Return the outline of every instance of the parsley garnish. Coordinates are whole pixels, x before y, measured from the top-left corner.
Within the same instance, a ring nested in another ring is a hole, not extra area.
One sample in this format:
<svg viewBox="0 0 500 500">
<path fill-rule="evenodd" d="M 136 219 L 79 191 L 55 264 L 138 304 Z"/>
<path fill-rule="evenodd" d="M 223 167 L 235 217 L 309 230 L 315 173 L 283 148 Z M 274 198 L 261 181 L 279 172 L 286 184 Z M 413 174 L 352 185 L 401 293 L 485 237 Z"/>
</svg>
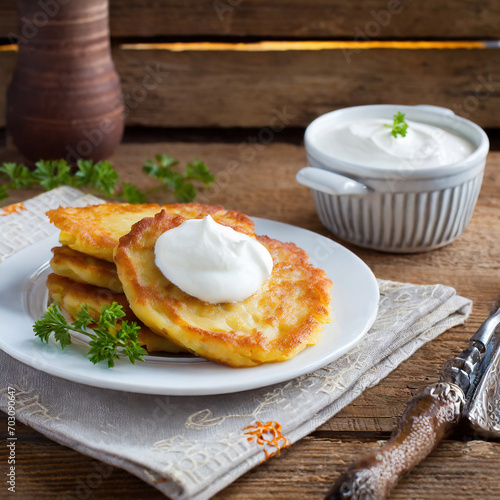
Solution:
<svg viewBox="0 0 500 500">
<path fill-rule="evenodd" d="M 5 186 L 1 185 L 0 186 L 0 200 L 6 199 L 8 196 L 7 190 L 6 190 Z"/>
<path fill-rule="evenodd" d="M 210 172 L 204 162 L 200 161 L 200 160 L 196 158 L 191 162 L 186 165 L 185 173 L 186 179 L 191 180 L 197 180 L 203 183 L 206 188 L 215 180 L 215 175 Z"/>
<path fill-rule="evenodd" d="M 385 127 L 392 128 L 391 133 L 395 139 L 398 135 L 398 134 L 405 138 L 407 131 L 408 126 L 405 120 L 405 114 L 399 112 L 393 116 L 394 120 L 392 125 L 385 125 Z"/>
<path fill-rule="evenodd" d="M 128 202 L 134 204 L 139 204 L 147 202 L 147 196 L 134 185 L 129 183 L 122 183 L 123 191 L 123 195 Z"/>
<path fill-rule="evenodd" d="M 119 180 L 119 176 L 117 172 L 108 161 L 105 161 L 94 163 L 90 160 L 79 160 L 77 164 L 78 169 L 74 176 L 73 184 L 78 187 L 89 186 L 93 186 L 99 191 L 106 195 L 110 196 L 114 195 L 117 184 Z"/>
<path fill-rule="evenodd" d="M 0 174 L 8 178 L 13 188 L 18 189 L 28 187 L 30 186 L 32 182 L 30 170 L 23 164 L 7 163 L 7 162 L 0 166 Z"/>
<path fill-rule="evenodd" d="M 65 160 L 40 160 L 35 165 L 35 169 L 31 170 L 22 163 L 3 163 L 0 167 L 0 200 L 8 198 L 8 190 L 15 189 L 28 188 L 37 184 L 48 190 L 64 185 L 79 187 L 86 187 L 91 193 L 132 203 L 147 203 L 147 193 L 142 191 L 132 184 L 123 182 L 120 178 L 118 173 L 108 160 L 95 163 L 91 160 L 78 160 L 75 169 Z M 160 181 L 163 187 L 169 187 L 178 201 L 188 202 L 194 200 L 201 186 L 208 187 L 215 179 L 204 163 L 195 158 L 192 162 L 187 164 L 183 173 L 172 170 L 180 163 L 167 155 L 156 155 L 156 162 L 148 160 L 143 168 L 144 172 Z"/>
<path fill-rule="evenodd" d="M 67 161 L 63 160 L 56 160 L 54 161 L 39 161 L 35 163 L 36 168 L 32 173 L 32 177 L 35 182 L 38 181 L 46 190 L 50 190 L 62 185 L 73 185 L 71 173 L 71 168 Z"/>
<path fill-rule="evenodd" d="M 186 165 L 184 172 L 180 172 L 173 169 L 178 166 L 179 162 L 167 155 L 155 155 L 155 161 L 147 160 L 143 167 L 144 172 L 160 181 L 173 190 L 176 197 L 183 202 L 189 202 L 194 200 L 200 187 L 191 182 L 193 180 L 198 182 L 207 187 L 215 180 L 215 176 L 211 174 L 205 164 L 196 158 L 190 163 Z"/>
<path fill-rule="evenodd" d="M 113 367 L 115 358 L 127 357 L 133 365 L 136 360 L 144 361 L 143 356 L 148 353 L 139 344 L 137 335 L 140 328 L 135 322 L 122 321 L 120 326 L 116 323 L 125 316 L 120 304 L 114 302 L 108 306 L 103 306 L 98 321 L 94 321 L 90 315 L 86 304 L 82 305 L 75 321 L 70 324 L 62 314 L 58 305 L 54 303 L 50 305 L 43 316 L 34 324 L 33 329 L 42 342 L 47 342 L 52 334 L 62 349 L 71 344 L 70 331 L 78 332 L 87 336 L 91 339 L 89 343 L 90 349 L 86 355 L 93 364 L 106 360 L 109 368 Z M 93 325 L 91 330 L 86 329 L 89 325 Z"/>
</svg>

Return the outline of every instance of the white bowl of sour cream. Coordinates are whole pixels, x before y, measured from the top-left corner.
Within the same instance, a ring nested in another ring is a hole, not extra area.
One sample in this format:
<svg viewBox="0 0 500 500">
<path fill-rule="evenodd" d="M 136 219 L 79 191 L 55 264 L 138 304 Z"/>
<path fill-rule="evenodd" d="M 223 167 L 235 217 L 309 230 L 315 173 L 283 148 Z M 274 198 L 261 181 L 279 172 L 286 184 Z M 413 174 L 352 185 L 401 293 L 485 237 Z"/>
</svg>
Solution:
<svg viewBox="0 0 500 500">
<path fill-rule="evenodd" d="M 298 182 L 311 188 L 319 218 L 326 227 L 341 238 L 360 246 L 390 252 L 413 252 L 426 251 L 448 244 L 463 232 L 471 217 L 480 191 L 489 142 L 486 133 L 474 123 L 456 115 L 449 109 L 434 106 L 370 105 L 342 109 L 320 116 L 307 127 L 305 135 L 305 147 L 309 165 L 297 173 Z M 404 114 L 404 121 L 394 119 L 398 113 Z"/>
</svg>

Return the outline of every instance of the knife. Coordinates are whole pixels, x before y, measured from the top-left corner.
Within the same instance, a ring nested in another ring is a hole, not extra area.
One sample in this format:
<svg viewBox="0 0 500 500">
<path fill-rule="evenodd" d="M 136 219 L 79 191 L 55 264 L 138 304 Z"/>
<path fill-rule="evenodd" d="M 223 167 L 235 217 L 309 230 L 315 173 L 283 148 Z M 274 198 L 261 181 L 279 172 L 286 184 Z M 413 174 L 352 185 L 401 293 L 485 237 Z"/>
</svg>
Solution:
<svg viewBox="0 0 500 500">
<path fill-rule="evenodd" d="M 386 498 L 399 479 L 427 456 L 437 445 L 458 423 L 475 395 L 475 391 L 495 350 L 499 349 L 500 342 L 495 337 L 495 333 L 500 323 L 500 307 L 495 307 L 491 314 L 470 339 L 469 347 L 443 365 L 438 383 L 425 389 L 422 394 L 412 399 L 408 405 L 389 441 L 379 448 L 349 466 L 345 473 L 337 479 L 327 494 L 324 500 L 377 500 Z"/>
</svg>

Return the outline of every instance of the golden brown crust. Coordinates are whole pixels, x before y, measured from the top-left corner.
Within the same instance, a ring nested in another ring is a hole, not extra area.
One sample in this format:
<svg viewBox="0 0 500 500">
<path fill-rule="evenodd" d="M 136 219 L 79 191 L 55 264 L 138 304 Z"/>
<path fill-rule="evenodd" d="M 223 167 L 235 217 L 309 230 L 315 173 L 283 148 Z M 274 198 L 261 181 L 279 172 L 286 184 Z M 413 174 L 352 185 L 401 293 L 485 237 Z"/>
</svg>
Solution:
<svg viewBox="0 0 500 500">
<path fill-rule="evenodd" d="M 139 321 L 132 311 L 124 294 L 112 292 L 111 290 L 77 282 L 65 277 L 59 276 L 55 274 L 50 274 L 47 279 L 47 286 L 50 297 L 63 309 L 71 316 L 75 318 L 80 309 L 83 304 L 87 304 L 90 316 L 95 320 L 99 318 L 102 307 L 109 305 L 114 301 L 122 305 L 125 316 L 122 320 L 136 322 L 141 328 L 138 335 L 139 343 L 146 348 L 148 352 L 159 351 L 173 353 L 182 352 L 184 351 L 164 337 L 157 335 Z"/>
<path fill-rule="evenodd" d="M 327 278 L 325 272 L 309 264 L 307 254 L 292 243 L 283 243 L 264 236 L 258 237 L 259 241 L 267 247 L 273 258 L 274 268 L 271 276 L 254 295 L 239 303 L 209 304 L 185 293 L 166 279 L 154 263 L 154 246 L 157 239 L 162 233 L 181 224 L 186 219 L 180 215 L 172 216 L 164 211 L 151 218 L 143 219 L 134 225 L 129 234 L 122 237 L 115 251 L 115 261 L 120 279 L 131 307 L 137 316 L 156 333 L 164 335 L 187 350 L 208 359 L 233 366 L 253 366 L 264 363 L 290 359 L 307 346 L 318 342 L 323 325 L 329 321 L 331 281 Z"/>
<path fill-rule="evenodd" d="M 232 227 L 236 230 L 249 236 L 254 236 L 254 224 L 248 216 L 240 212 L 231 210 L 226 210 L 222 205 L 207 205 L 193 202 L 191 203 L 179 203 L 162 205 L 160 210 L 165 210 L 167 214 L 184 216 L 187 219 L 198 219 L 210 214 L 214 220 L 220 224 Z"/>
<path fill-rule="evenodd" d="M 144 217 L 152 216 L 160 210 L 159 206 L 155 204 L 139 205 L 116 203 L 103 204 L 84 207 L 62 207 L 46 212 L 51 222 L 61 230 L 60 242 L 74 249 L 95 257 L 112 262 L 112 252 L 120 236 L 127 233 L 130 227 L 136 222 Z"/>
<path fill-rule="evenodd" d="M 50 220 L 60 231 L 60 243 L 81 252 L 113 263 L 113 250 L 121 237 L 129 232 L 132 225 L 143 218 L 150 217 L 163 210 L 174 215 L 180 214 L 189 219 L 194 218 L 200 218 L 209 213 L 218 223 L 234 226 L 236 230 L 249 235 L 254 235 L 254 225 L 250 218 L 243 214 L 235 211 L 228 211 L 220 206 L 213 206 L 194 203 L 181 203 L 164 205 L 150 204 L 137 205 L 125 203 L 106 203 L 98 205 L 91 205 L 84 207 L 62 207 L 46 212 Z"/>
<path fill-rule="evenodd" d="M 114 292 L 123 294 L 123 289 L 118 277 L 115 264 L 108 262 L 71 249 L 66 245 L 59 247 L 52 248 L 53 256 L 50 262 L 50 266 L 55 274 L 71 279 L 76 282 L 83 283 L 109 289 Z"/>
</svg>

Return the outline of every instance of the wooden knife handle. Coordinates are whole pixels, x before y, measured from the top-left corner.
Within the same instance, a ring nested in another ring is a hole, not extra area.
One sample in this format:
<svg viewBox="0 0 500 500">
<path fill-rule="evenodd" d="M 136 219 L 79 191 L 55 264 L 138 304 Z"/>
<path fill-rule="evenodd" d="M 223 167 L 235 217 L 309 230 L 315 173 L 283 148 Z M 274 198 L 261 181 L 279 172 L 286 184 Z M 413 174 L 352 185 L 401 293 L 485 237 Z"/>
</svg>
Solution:
<svg viewBox="0 0 500 500">
<path fill-rule="evenodd" d="M 352 464 L 347 470 L 333 485 L 324 500 L 343 499 L 373 500 L 386 498 L 401 476 L 410 470 L 428 455 L 459 421 L 466 398 L 461 388 L 454 384 L 439 383 L 425 389 L 423 394 L 414 398 L 407 407 L 389 441 L 380 448 Z"/>
</svg>

